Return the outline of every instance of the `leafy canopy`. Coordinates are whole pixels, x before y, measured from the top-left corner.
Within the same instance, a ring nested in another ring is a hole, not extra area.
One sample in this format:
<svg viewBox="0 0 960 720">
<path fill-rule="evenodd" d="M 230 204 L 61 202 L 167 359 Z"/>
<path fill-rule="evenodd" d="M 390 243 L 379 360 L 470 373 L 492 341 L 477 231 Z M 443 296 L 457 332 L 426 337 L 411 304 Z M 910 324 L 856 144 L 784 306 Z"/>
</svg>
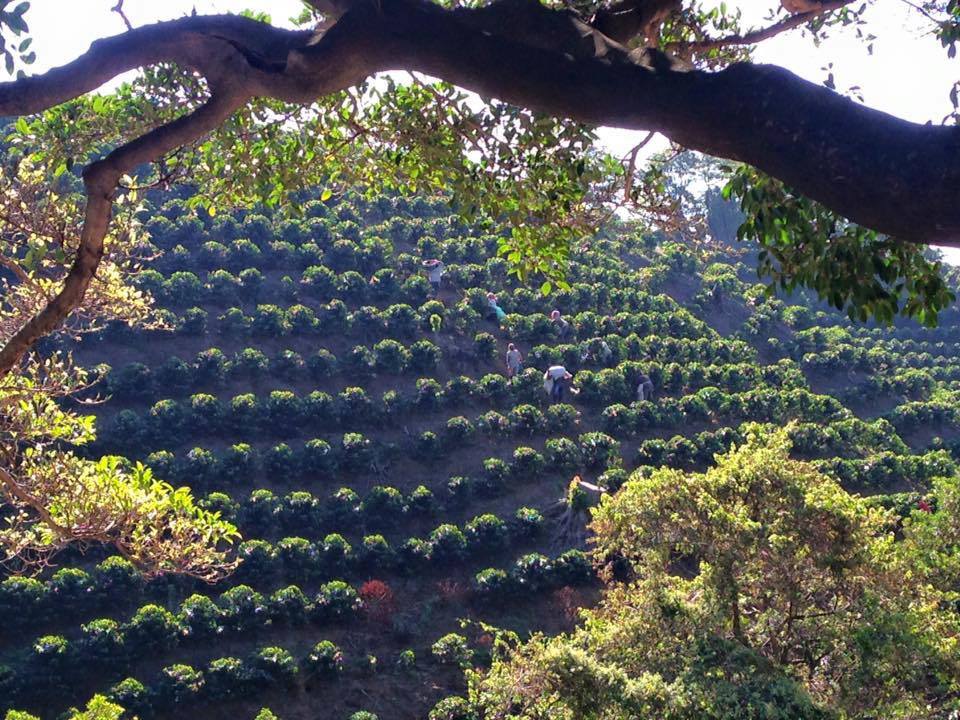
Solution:
<svg viewBox="0 0 960 720">
<path fill-rule="evenodd" d="M 144 191 L 183 183 L 192 187 L 189 204 L 213 215 L 223 208 L 260 202 L 297 212 L 301 201 L 313 194 L 324 200 L 348 190 L 365 194 L 441 194 L 464 216 L 501 231 L 499 250 L 518 280 L 536 283 L 545 294 L 564 286 L 569 247 L 592 235 L 614 212 L 630 212 L 684 241 L 704 232 L 665 175 L 675 150 L 648 166 L 637 161 L 644 141 L 621 159 L 597 149 L 595 128 L 475 94 L 412 72 L 376 76 L 302 104 L 260 98 L 244 101 L 215 125 L 129 166 L 116 184 L 88 195 L 80 174 L 135 155 L 175 129 L 189 125 L 217 99 L 216 83 L 197 73 L 193 63 L 145 66 L 112 93 L 89 93 L 19 117 L 5 129 L 0 158 L 0 264 L 4 266 L 0 312 L 0 352 L 14 345 L 35 319 L 61 302 L 69 313 L 22 345 L 33 348 L 40 335 L 92 332 L 111 322 L 158 325 L 150 297 L 131 284 L 153 249 L 136 219 Z M 236 533 L 228 524 L 199 512 L 187 496 L 120 462 L 81 460 L 60 442 L 81 443 L 93 434 L 92 424 L 76 415 L 52 412 L 50 404 L 79 390 L 86 382 L 66 357 L 47 358 L 21 350 L 0 372 L 0 419 L 17 442 L 3 446 L 2 483 L 15 520 L 4 537 L 12 559 L 43 557 L 71 540 L 114 542 L 147 565 L 213 576 L 230 566 L 221 549 Z M 930 325 L 953 298 L 940 276 L 940 267 L 914 246 L 855 225 L 757 171 L 743 167 L 719 178 L 745 214 L 739 237 L 760 244 L 759 274 L 781 289 L 808 287 L 855 317 L 889 322 L 899 313 Z M 865 18 L 871 3 L 817 3 L 813 11 L 795 14 L 777 7 L 769 27 L 748 27 L 736 5 L 662 2 L 654 20 L 622 41 L 657 61 L 661 50 L 694 69 L 717 70 L 748 59 L 763 39 L 800 27 L 816 42 L 844 26 L 872 41 Z M 89 532 L 76 523 L 97 509 L 83 501 L 76 517 L 64 509 L 68 501 L 109 487 L 97 529 L 125 502 L 184 525 L 177 547 L 160 542 L 135 521 L 109 534 Z M 28 1 L 0 0 L 0 49 L 7 74 L 20 76 L 32 62 Z M 955 54 L 960 17 L 956 0 L 925 0 L 916 9 L 951 57 Z M 618 9 L 609 3 L 579 2 L 564 6 L 578 23 L 594 22 L 615 37 Z M 337 3 L 309 2 L 297 23 L 317 42 L 338 18 Z M 74 261 L 95 256 L 90 284 L 71 298 L 50 299 L 69 284 Z M 545 11 L 547 5 L 529 7 L 546 24 L 571 17 Z M 47 470 L 57 468 L 70 480 L 59 487 Z M 90 209 L 106 193 L 111 201 L 98 214 Z M 269 16 L 247 14 L 262 24 Z"/>
<path fill-rule="evenodd" d="M 534 718 L 786 718 L 947 716 L 958 709 L 960 620 L 951 607 L 959 595 L 940 572 L 955 565 L 957 545 L 933 543 L 933 533 L 956 533 L 955 498 L 958 478 L 943 479 L 935 490 L 944 503 L 935 513 L 916 513 L 897 540 L 892 516 L 842 488 L 809 464 L 791 459 L 786 429 L 764 437 L 755 432 L 744 445 L 718 458 L 716 468 L 690 475 L 666 468 L 635 476 L 614 496 L 605 496 L 594 514 L 598 563 L 619 558 L 629 566 L 629 579 L 615 581 L 610 569 L 602 601 L 596 609 L 583 612 L 580 626 L 570 634 L 554 638 L 537 637 L 498 658 L 489 672 L 470 675 L 471 701 L 489 717 Z"/>
<path fill-rule="evenodd" d="M 545 116 L 495 99 L 483 98 L 415 73 L 396 73 L 377 77 L 304 106 L 266 99 L 251 100 L 209 135 L 164 155 L 134 185 L 190 183 L 197 189 L 190 202 L 209 210 L 261 202 L 295 206 L 301 188 L 318 188 L 321 199 L 349 190 L 367 193 L 444 194 L 459 212 L 506 228 L 500 250 L 519 279 L 537 278 L 545 291 L 564 286 L 570 243 L 581 242 L 617 209 L 640 214 L 676 230 L 701 230 L 679 207 L 662 175 L 662 164 L 675 156 L 676 149 L 645 167 L 633 152 L 619 159 L 598 149 L 594 129 L 569 120 Z M 939 276 L 939 265 L 925 258 L 921 247 L 859 227 L 752 168 L 730 166 L 726 194 L 738 200 L 746 216 L 738 237 L 761 245 L 759 272 L 778 288 L 808 287 L 853 317 L 889 323 L 898 313 L 930 325 L 953 297 Z M 110 95 L 87 95 L 18 121 L 7 141 L 24 151 L 22 161 L 46 177 L 55 177 L 204 104 L 211 94 L 204 80 L 189 70 L 161 64 L 147 69 Z M 869 22 L 870 3 L 837 3 L 833 11 L 815 12 L 801 24 L 780 16 L 768 29 L 748 27 L 737 5 L 722 3 L 715 7 L 698 4 L 665 15 L 650 42 L 701 69 L 719 69 L 751 58 L 753 50 L 767 38 L 800 26 L 815 43 L 850 26 L 868 43 L 874 40 Z M 960 13 L 955 2 L 928 0 L 917 7 L 918 15 L 952 57 L 960 30 Z M 29 39 L 27 1 L 0 15 L 0 37 Z M 325 20 L 316 3 L 306 2 L 297 23 L 306 28 Z M 604 2 L 573 3 L 572 8 L 587 19 L 606 8 Z M 271 21 L 267 13 L 247 13 L 262 22 Z"/>
<path fill-rule="evenodd" d="M 59 355 L 25 367 L 23 373 L 4 378 L 0 431 L 11 440 L 0 448 L 0 480 L 6 493 L 4 526 L 0 529 L 0 546 L 4 554 L 3 562 L 16 571 L 44 564 L 50 556 L 69 545 L 111 544 L 151 575 L 168 572 L 190 574 L 212 582 L 234 567 L 225 550 L 239 536 L 235 527 L 215 513 L 198 508 L 188 488 L 175 488 L 155 478 L 148 467 L 116 457 L 89 459 L 76 454 L 71 448 L 80 448 L 95 439 L 94 418 L 68 410 L 57 399 L 77 392 L 88 385 L 88 374 Z"/>
</svg>

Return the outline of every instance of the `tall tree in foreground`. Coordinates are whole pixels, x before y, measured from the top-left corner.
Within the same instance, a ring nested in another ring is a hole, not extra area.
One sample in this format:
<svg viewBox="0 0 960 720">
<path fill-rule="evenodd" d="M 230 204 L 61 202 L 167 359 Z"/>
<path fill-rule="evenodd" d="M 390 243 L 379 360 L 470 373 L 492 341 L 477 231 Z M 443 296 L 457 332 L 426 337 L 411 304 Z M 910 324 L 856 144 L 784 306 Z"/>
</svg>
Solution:
<svg viewBox="0 0 960 720">
<path fill-rule="evenodd" d="M 785 430 L 762 438 L 758 429 L 745 445 L 719 457 L 716 467 L 697 475 L 664 468 L 629 481 L 617 495 L 604 497 L 594 514 L 598 562 L 617 558 L 629 566 L 629 580 L 609 580 L 599 607 L 585 612 L 575 632 L 555 638 L 538 637 L 497 659 L 489 673 L 470 676 L 471 700 L 485 718 L 828 718 L 947 718 L 960 709 L 960 620 L 954 608 L 959 592 L 941 564 L 955 566 L 958 521 L 955 512 L 958 478 L 943 479 L 935 486 L 935 512 L 917 511 L 898 532 L 892 515 L 847 492 L 807 463 L 791 459 Z"/>
<path fill-rule="evenodd" d="M 41 406 L 82 384 L 67 358 L 38 358 L 34 351 L 40 339 L 62 331 L 81 332 L 109 320 L 144 322 L 150 301 L 128 286 L 140 243 L 132 210 L 143 187 L 190 182 L 200 189 L 191 202 L 208 210 L 259 200 L 278 205 L 296 188 L 320 187 L 324 199 L 348 186 L 362 192 L 445 193 L 460 211 L 506 227 L 500 250 L 520 278 L 539 276 L 544 292 L 562 281 L 569 246 L 624 203 L 660 222 L 672 208 L 659 169 L 637 169 L 637 149 L 620 159 L 602 156 L 593 146 L 596 125 L 659 131 L 680 145 L 743 164 L 726 185 L 747 216 L 740 233 L 761 245 L 759 272 L 775 287 L 807 286 L 855 316 L 890 321 L 898 312 L 931 324 L 953 297 L 924 251 L 926 243 L 960 244 L 960 136 L 955 113 L 940 125 L 912 123 L 881 113 L 777 67 L 749 62 L 757 43 L 800 28 L 815 41 L 842 25 L 858 27 L 878 8 L 848 0 L 781 3 L 764 27 L 744 27 L 737 7 L 670 0 L 557 3 L 509 0 L 460 7 L 423 0 L 308 0 L 297 30 L 272 26 L 266 16 L 194 15 L 98 39 L 77 60 L 33 77 L 22 74 L 31 61 L 28 2 L 0 2 L 0 53 L 12 80 L 0 84 L 0 116 L 14 119 L 6 141 L 0 200 L 0 258 L 4 294 L 0 309 L 0 419 L 5 425 L 0 484 L 33 535 L 10 531 L 9 547 L 58 547 L 72 539 L 123 542 L 137 532 L 87 534 L 84 524 L 50 514 L 58 500 L 34 475 L 39 444 L 58 443 L 64 431 L 12 407 Z M 950 57 L 955 53 L 960 17 L 957 0 L 926 0 L 912 5 Z M 207 545 L 230 538 L 230 529 L 211 517 L 196 530 Z M 93 94 L 101 85 L 133 69 L 137 78 L 110 95 Z M 183 497 L 174 514 L 189 524 L 200 516 Z M 96 498 L 96 484 L 83 481 L 70 492 L 82 498 Z"/>
<path fill-rule="evenodd" d="M 176 489 L 154 477 L 149 468 L 114 457 L 92 460 L 78 453 L 95 438 L 94 421 L 71 398 L 90 389 L 97 376 L 74 365 L 69 355 L 28 353 L 14 371 L 0 378 L 0 483 L 4 524 L 0 525 L 0 563 L 15 571 L 41 569 L 55 553 L 67 547 L 108 544 L 151 574 L 173 572 L 215 581 L 234 566 L 226 551 L 237 535 L 235 527 L 195 505 L 188 489 Z M 55 192 L 40 186 L 41 178 L 22 167 L 0 178 L 0 264 L 10 275 L 1 278 L 0 335 L 8 338 L 33 314 L 41 311 L 58 290 L 79 223 L 79 195 L 64 178 Z M 127 284 L 140 265 L 133 212 L 137 206 L 126 199 L 119 206 L 95 280 L 60 332 L 68 336 L 97 331 L 110 321 L 155 326 L 151 299 Z"/>
</svg>

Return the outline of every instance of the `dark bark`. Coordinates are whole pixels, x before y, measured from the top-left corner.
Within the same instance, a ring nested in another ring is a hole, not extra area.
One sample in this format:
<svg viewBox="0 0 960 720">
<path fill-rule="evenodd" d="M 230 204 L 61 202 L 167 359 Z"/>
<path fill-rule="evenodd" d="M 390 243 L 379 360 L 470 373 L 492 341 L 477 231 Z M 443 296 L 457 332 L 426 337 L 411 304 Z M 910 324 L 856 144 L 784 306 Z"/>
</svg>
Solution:
<svg viewBox="0 0 960 720">
<path fill-rule="evenodd" d="M 568 11 L 549 11 L 533 0 L 503 0 L 487 8 L 446 10 L 423 0 L 357 0 L 323 36 L 281 30 L 237 16 L 190 17 L 136 29 L 99 41 L 74 62 L 37 77 L 0 84 L 0 117 L 34 113 L 90 91 L 126 70 L 166 61 L 194 68 L 207 78 L 217 98 L 230 98 L 215 114 L 130 142 L 125 159 L 146 162 L 211 130 L 248 97 L 261 96 L 302 103 L 351 86 L 376 72 L 411 69 L 436 76 L 487 97 L 494 97 L 541 112 L 590 124 L 659 131 L 682 145 L 716 156 L 749 163 L 853 221 L 906 241 L 960 246 L 960 128 L 915 124 L 857 104 L 774 65 L 739 64 L 714 73 L 684 69 L 657 51 L 631 52 Z M 7 373 L 40 337 L 55 328 L 80 301 L 98 264 L 109 217 L 109 204 L 119 176 L 134 165 L 114 159 L 106 165 L 94 164 L 87 173 L 89 207 L 79 251 L 63 292 L 0 351 L 0 377 Z"/>
<path fill-rule="evenodd" d="M 681 10 L 683 0 L 621 0 L 608 6 L 601 8 L 594 17 L 591 24 L 601 33 L 620 43 L 627 43 L 639 35 L 647 43 L 655 38 L 664 21 Z"/>
<path fill-rule="evenodd" d="M 249 98 L 233 90 L 221 90 L 193 113 L 178 119 L 118 148 L 103 159 L 90 165 L 84 172 L 84 182 L 87 198 L 83 228 L 78 250 L 62 288 L 50 302 L 7 341 L 0 351 L 0 378 L 10 372 L 39 340 L 59 327 L 74 308 L 78 307 L 95 275 L 104 251 L 104 241 L 108 228 L 115 189 L 121 177 L 143 163 L 154 159 L 215 129 Z"/>
<path fill-rule="evenodd" d="M 960 245 L 960 128 L 914 124 L 859 104 L 773 65 L 738 64 L 716 73 L 678 70 L 656 62 L 639 63 L 624 50 L 609 46 L 602 57 L 575 56 L 472 30 L 468 10 L 453 15 L 424 4 L 384 0 L 380 26 L 379 69 L 412 68 L 479 92 L 550 114 L 593 124 L 659 131 L 681 144 L 713 155 L 749 163 L 856 222 L 907 241 Z"/>
<path fill-rule="evenodd" d="M 496 97 L 549 114 L 598 125 L 659 131 L 683 145 L 720 157 L 747 162 L 858 223 L 911 242 L 960 245 L 960 128 L 914 124 L 863 106 L 773 65 L 738 64 L 716 73 L 679 70 L 658 53 L 636 54 L 598 34 L 568 12 L 552 12 L 526 0 L 512 0 L 483 9 L 446 11 L 420 0 L 385 0 L 375 3 L 360 2 L 317 42 L 307 45 L 308 34 L 279 30 L 241 18 L 227 16 L 193 17 L 138 29 L 95 43 L 88 54 L 74 63 L 36 78 L 0 85 L 0 116 L 35 112 L 95 88 L 120 72 L 164 60 L 181 62 L 210 75 L 221 71 L 208 40 L 227 41 L 247 59 L 248 71 L 242 81 L 248 93 L 305 103 L 380 71 L 406 69 L 429 73 L 489 97 Z"/>
</svg>

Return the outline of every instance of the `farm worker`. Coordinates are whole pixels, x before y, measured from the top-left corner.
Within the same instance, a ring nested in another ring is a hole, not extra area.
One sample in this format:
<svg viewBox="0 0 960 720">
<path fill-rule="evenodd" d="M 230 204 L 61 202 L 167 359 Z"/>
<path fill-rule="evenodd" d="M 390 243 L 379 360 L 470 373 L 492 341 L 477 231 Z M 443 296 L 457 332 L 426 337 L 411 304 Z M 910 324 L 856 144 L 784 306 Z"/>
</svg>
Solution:
<svg viewBox="0 0 960 720">
<path fill-rule="evenodd" d="M 562 402 L 565 387 L 569 386 L 573 376 L 562 365 L 555 365 L 548 368 L 544 375 L 544 386 L 552 399 L 558 402 Z"/>
<path fill-rule="evenodd" d="M 607 342 L 603 339 L 601 342 L 601 349 L 600 353 L 602 362 L 607 363 L 612 359 L 613 353 Z"/>
<path fill-rule="evenodd" d="M 557 332 L 559 338 L 564 339 L 570 334 L 571 328 L 570 323 L 563 318 L 559 310 L 554 309 L 551 313 L 550 317 Z"/>
<path fill-rule="evenodd" d="M 423 262 L 423 266 L 428 268 L 427 273 L 428 279 L 432 287 L 435 294 L 439 294 L 441 279 L 443 275 L 445 266 L 441 260 L 437 259 L 428 259 Z"/>
<path fill-rule="evenodd" d="M 586 361 L 592 358 L 602 363 L 607 363 L 611 360 L 613 353 L 607 342 L 601 339 L 593 339 L 581 355 L 581 361 Z"/>
<path fill-rule="evenodd" d="M 637 389 L 637 396 L 638 400 L 642 401 L 651 399 L 654 391 L 654 385 L 648 375 L 641 373 L 639 377 L 639 381 Z"/>
<path fill-rule="evenodd" d="M 487 299 L 491 309 L 495 314 L 498 324 L 501 324 L 506 317 L 506 312 L 497 304 L 497 296 L 492 292 L 487 292 Z"/>
<path fill-rule="evenodd" d="M 517 375 L 522 369 L 523 358 L 520 352 L 513 343 L 509 343 L 506 354 L 506 359 L 507 377 L 511 379 Z"/>
<path fill-rule="evenodd" d="M 607 341 L 599 338 L 593 338 L 584 348 L 580 355 L 580 362 L 585 362 L 592 360 L 602 363 L 608 363 L 613 356 L 613 351 L 607 343 Z"/>
<path fill-rule="evenodd" d="M 710 291 L 712 301 L 716 307 L 722 309 L 723 299 L 722 293 L 722 289 L 719 282 L 715 282 Z"/>
</svg>

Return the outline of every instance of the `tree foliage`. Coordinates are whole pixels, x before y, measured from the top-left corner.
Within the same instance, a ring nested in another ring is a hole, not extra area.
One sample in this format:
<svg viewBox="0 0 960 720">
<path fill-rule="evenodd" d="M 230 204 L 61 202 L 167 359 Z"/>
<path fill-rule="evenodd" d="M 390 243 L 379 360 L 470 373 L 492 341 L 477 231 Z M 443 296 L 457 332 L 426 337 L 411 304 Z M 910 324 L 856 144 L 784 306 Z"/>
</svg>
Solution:
<svg viewBox="0 0 960 720">
<path fill-rule="evenodd" d="M 3 486 L 17 514 L 10 545 L 21 555 L 57 545 L 56 537 L 141 543 L 141 561 L 161 565 L 179 550 L 142 534 L 142 522 L 106 534 L 55 523 L 62 490 L 38 469 L 59 466 L 81 489 L 104 483 L 144 512 L 158 502 L 165 516 L 196 523 L 183 539 L 192 573 L 224 563 L 219 544 L 232 538 L 232 528 L 195 510 L 184 493 L 166 488 L 138 472 L 79 460 L 48 441 L 59 433 L 48 416 L 31 417 L 21 404 L 43 409 L 81 387 L 66 358 L 44 360 L 35 351 L 41 339 L 96 330 L 111 321 L 158 324 L 149 293 L 132 284 L 146 253 L 153 252 L 138 215 L 145 189 L 181 184 L 192 188 L 186 204 L 214 216 L 224 208 L 258 202 L 300 208 L 311 192 L 324 202 L 350 189 L 371 198 L 384 194 L 439 193 L 461 213 L 499 233 L 497 251 L 520 280 L 535 280 L 542 292 L 568 288 L 565 272 L 571 250 L 621 207 L 644 213 L 665 230 L 688 229 L 659 167 L 637 167 L 638 147 L 622 159 L 597 151 L 594 130 L 600 124 L 661 131 L 683 146 L 749 163 L 729 185 L 747 216 L 740 235 L 761 243 L 760 273 L 782 288 L 809 287 L 854 316 L 889 321 L 899 312 L 930 324 L 952 298 L 933 264 L 916 248 L 934 240 L 958 242 L 957 128 L 916 125 L 881 115 L 787 73 L 748 62 L 758 42 L 801 27 L 816 41 L 845 26 L 863 34 L 870 5 L 841 0 L 775 8 L 768 26 L 748 28 L 736 6 L 649 0 L 556 4 L 510 0 L 461 7 L 418 0 L 312 0 L 293 30 L 273 26 L 266 15 L 196 16 L 134 29 L 100 42 L 64 68 L 28 77 L 21 73 L 32 61 L 28 2 L 0 3 L 0 49 L 10 81 L 0 84 L 0 114 L 13 119 L 5 134 L 0 185 L 0 283 L 0 406 L 14 438 L 4 446 Z M 955 53 L 959 12 L 955 0 L 926 0 L 916 8 L 949 55 Z M 255 295 L 263 274 L 249 267 L 230 291 Z M 278 314 L 265 307 L 251 325 L 256 332 L 272 332 Z M 133 69 L 135 77 L 107 95 L 95 91 L 102 84 Z M 183 325 L 199 332 L 207 318 L 194 312 Z M 35 375 L 46 362 L 60 368 L 41 381 Z M 105 507 L 96 527 L 106 528 L 112 512 Z M 183 555 L 165 567 L 185 569 Z M 210 258 L 228 250 L 208 246 Z"/>
<path fill-rule="evenodd" d="M 187 487 L 176 489 L 154 477 L 149 468 L 113 456 L 93 460 L 77 454 L 72 448 L 81 448 L 95 440 L 94 418 L 65 408 L 59 401 L 89 386 L 88 375 L 60 355 L 25 366 L 23 373 L 4 377 L 3 405 L 0 414 L 0 428 L 9 441 L 0 448 L 0 481 L 5 497 L 5 524 L 0 534 L 4 562 L 16 570 L 46 563 L 52 555 L 69 545 L 112 544 L 151 574 L 166 572 L 186 573 L 213 581 L 232 566 L 225 549 L 237 536 L 236 529 L 217 515 L 197 508 Z"/>
<path fill-rule="evenodd" d="M 617 495 L 606 496 L 594 513 L 598 562 L 627 563 L 630 579 L 614 580 L 612 567 L 602 601 L 573 633 L 555 638 L 538 637 L 505 653 L 488 672 L 470 675 L 472 703 L 488 717 L 561 718 L 695 718 L 780 717 L 786 718 L 947 716 L 957 710 L 959 620 L 951 607 L 957 596 L 948 567 L 955 544 L 938 542 L 956 532 L 956 515 L 950 513 L 958 479 L 942 480 L 937 487 L 937 512 L 916 512 L 898 539 L 892 515 L 845 491 L 807 463 L 790 459 L 785 431 L 763 437 L 755 433 L 702 475 L 663 468 L 630 480 Z"/>
<path fill-rule="evenodd" d="M 897 315 L 915 318 L 924 325 L 936 327 L 938 313 L 957 299 L 944 281 L 940 259 L 931 259 L 930 251 L 921 246 L 903 244 L 892 238 L 838 217 L 820 204 L 792 191 L 782 183 L 743 165 L 723 188 L 724 198 L 737 198 L 745 219 L 736 232 L 740 240 L 755 239 L 759 246 L 758 275 L 769 280 L 771 290 L 792 291 L 799 287 L 809 287 L 836 308 L 847 312 L 851 319 L 865 321 L 872 319 L 889 325 Z"/>
</svg>

